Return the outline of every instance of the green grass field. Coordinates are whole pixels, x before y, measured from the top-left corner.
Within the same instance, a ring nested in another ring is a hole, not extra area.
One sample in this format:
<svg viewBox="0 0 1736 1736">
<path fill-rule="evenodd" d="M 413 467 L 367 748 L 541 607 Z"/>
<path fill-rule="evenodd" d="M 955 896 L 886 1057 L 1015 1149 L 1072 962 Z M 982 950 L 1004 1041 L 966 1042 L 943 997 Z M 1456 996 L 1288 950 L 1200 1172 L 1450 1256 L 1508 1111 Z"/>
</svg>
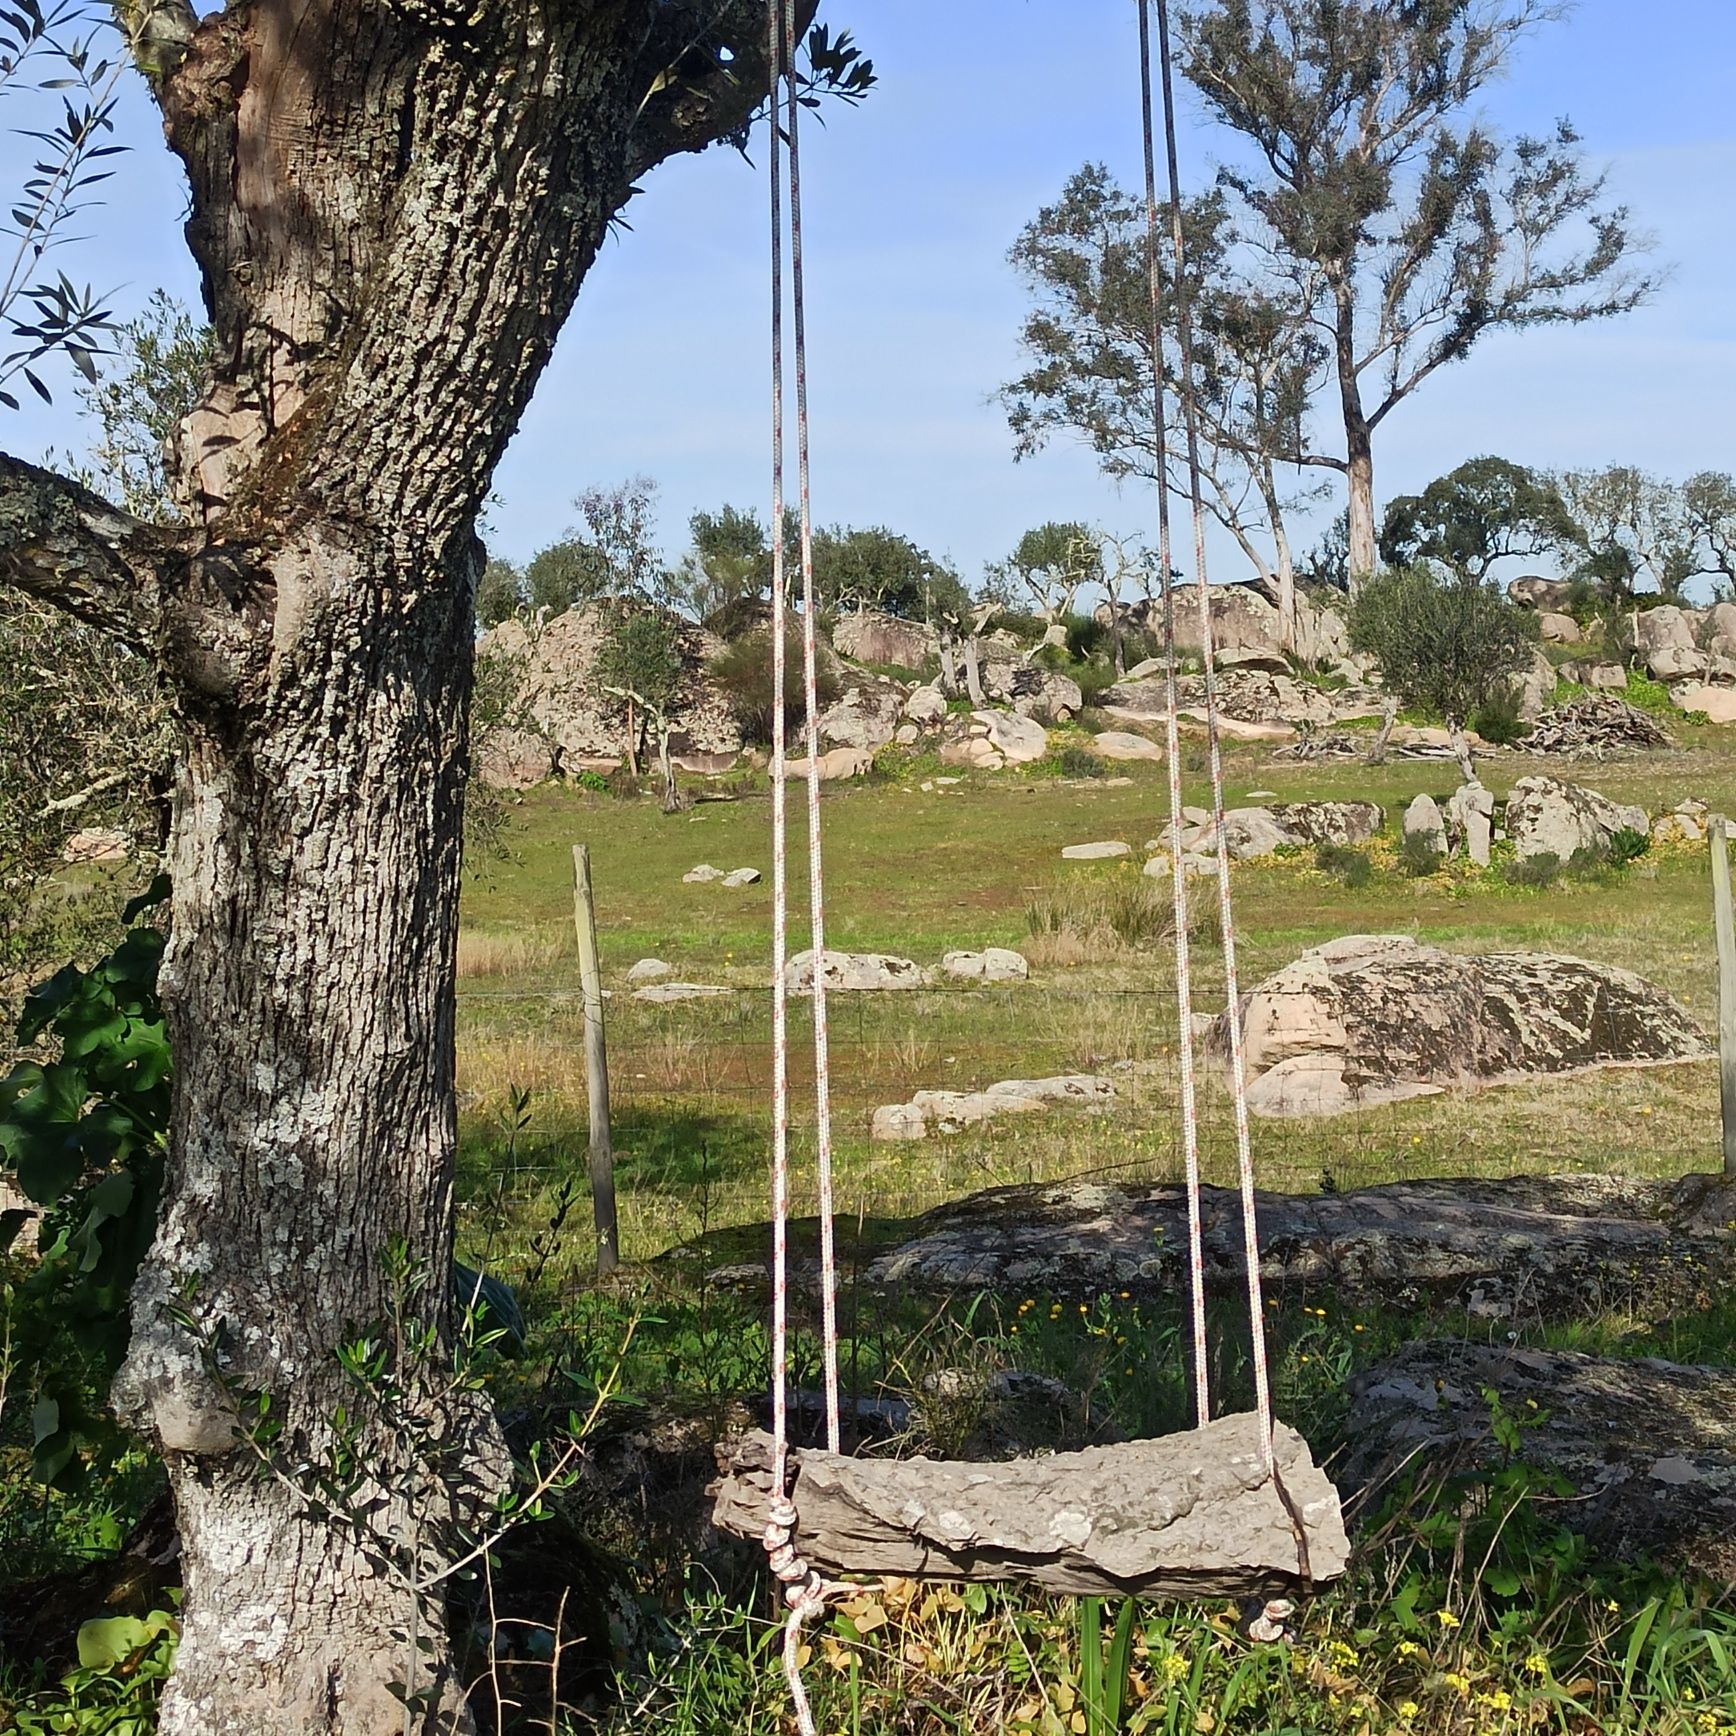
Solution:
<svg viewBox="0 0 1736 1736">
<path fill-rule="evenodd" d="M 1032 980 L 1017 986 L 832 997 L 832 1049 L 841 1211 L 899 1218 L 980 1186 L 1096 1174 L 1161 1178 L 1175 1171 L 1176 1035 L 1170 943 L 1048 950 L 1030 935 L 1032 901 L 1069 906 L 1113 885 L 1165 902 L 1165 885 L 1139 882 L 1142 845 L 1159 831 L 1168 802 L 1161 766 L 1137 766 L 1121 786 L 999 772 L 923 792 L 924 775 L 827 789 L 824 807 L 829 945 L 897 953 L 933 967 L 948 948 L 1003 944 L 1033 953 Z M 762 1218 L 769 1087 L 769 797 L 761 790 L 666 817 L 651 803 L 546 787 L 516 808 L 509 859 L 490 864 L 466 886 L 461 956 L 460 1055 L 469 1197 L 537 1213 L 558 1181 L 582 1167 L 585 1106 L 576 949 L 572 937 L 571 845 L 590 845 L 599 906 L 626 1253 L 647 1256 L 704 1228 Z M 1261 789 L 1288 799 L 1376 799 L 1389 813 L 1370 883 L 1355 891 L 1304 856 L 1236 866 L 1234 878 L 1242 984 L 1248 987 L 1307 947 L 1349 932 L 1401 932 L 1458 950 L 1533 949 L 1571 952 L 1638 971 L 1711 1018 L 1716 982 L 1705 850 L 1659 849 L 1631 867 L 1534 889 L 1509 885 L 1497 869 L 1407 879 L 1392 857 L 1399 813 L 1416 792 L 1450 793 L 1454 769 L 1431 761 L 1305 766 L 1242 748 L 1227 763 L 1229 800 Z M 1697 1065 L 1546 1080 L 1315 1122 L 1256 1123 L 1261 1180 L 1281 1189 L 1360 1184 L 1399 1175 L 1601 1169 L 1676 1173 L 1717 1160 L 1716 1069 Z M 1109 1116 L 1056 1113 L 955 1138 L 872 1146 L 866 1136 L 871 1109 L 923 1087 L 974 1088 L 1002 1078 L 1112 1068 L 1121 1100 Z M 1736 758 L 1703 730 L 1704 746 L 1605 765 L 1559 766 L 1512 754 L 1490 755 L 1480 769 L 1494 789 L 1543 769 L 1659 810 L 1689 795 L 1736 807 Z M 736 987 L 733 999 L 660 1008 L 633 1002 L 622 979 L 643 956 L 666 959 L 683 979 Z M 1214 893 L 1196 892 L 1196 1006 L 1215 1011 L 1224 1001 Z M 531 1120 L 504 1175 L 498 1117 L 512 1085 L 531 1092 Z M 1221 1180 L 1231 1159 L 1226 1102 L 1207 1089 L 1206 1168 Z M 760 884 L 736 891 L 681 880 L 696 863 L 762 869 Z M 1134 845 L 1131 861 L 1064 865 L 1062 846 L 1102 838 Z M 812 1080 L 806 1007 L 793 1010 L 797 1088 Z M 1201 755 L 1194 751 L 1187 799 L 1207 800 Z M 792 950 L 807 945 L 806 897 L 797 897 Z M 791 861 L 792 886 L 806 893 L 805 850 Z"/>
<path fill-rule="evenodd" d="M 893 951 L 931 967 L 953 946 L 1012 945 L 1033 958 L 1026 984 L 832 997 L 832 1040 L 847 1372 L 853 1390 L 919 1393 L 934 1370 L 1025 1368 L 1061 1378 L 1097 1426 L 1137 1435 L 1186 1426 L 1181 1304 L 1099 1297 L 1089 1310 L 1036 1297 L 918 1298 L 870 1293 L 855 1283 L 856 1253 L 920 1210 L 984 1186 L 1067 1177 L 1167 1178 L 1177 1172 L 1177 1040 L 1166 884 L 1142 880 L 1139 866 L 1167 811 L 1162 768 L 1141 766 L 1118 786 L 1004 772 L 923 792 L 934 768 L 825 793 L 828 942 L 838 948 Z M 769 800 L 762 787 L 670 817 L 647 802 L 545 788 L 517 807 L 510 856 L 466 886 L 460 987 L 464 1245 L 512 1277 L 529 1266 L 530 1367 L 598 1371 L 634 1333 L 621 1376 L 630 1391 L 716 1431 L 764 1384 L 768 1346 L 759 1296 L 711 1286 L 705 1271 L 763 1257 L 768 1125 L 770 878 L 740 892 L 681 880 L 696 863 L 769 870 Z M 1465 1484 L 1427 1480 L 1364 1520 L 1353 1575 L 1307 1605 L 1296 1647 L 1246 1648 L 1221 1605 L 1143 1605 L 1134 1617 L 1122 1715 L 1099 1716 L 1093 1641 L 1115 1614 L 1017 1589 L 868 1585 L 815 1630 L 807 1671 L 822 1729 L 860 1736 L 1109 1736 L 1109 1732 L 1478 1736 L 1537 1731 L 1606 1736 L 1733 1736 L 1736 1629 L 1727 1598 L 1658 1569 L 1586 1559 L 1561 1523 L 1552 1484 L 1519 1464 Z M 1528 889 L 1492 869 L 1406 878 L 1394 848 L 1399 812 L 1419 790 L 1447 796 L 1455 770 L 1437 763 L 1303 766 L 1240 749 L 1229 760 L 1228 794 L 1379 800 L 1389 821 L 1359 890 L 1300 855 L 1233 869 L 1244 986 L 1333 935 L 1400 931 L 1458 950 L 1562 950 L 1638 970 L 1711 1020 L 1716 989 L 1706 849 L 1659 846 L 1632 865 Z M 1265 1186 L 1305 1190 L 1410 1176 L 1587 1170 L 1672 1175 L 1719 1162 L 1715 1066 L 1592 1072 L 1317 1121 L 1255 1122 L 1255 1154 Z M 687 1541 L 639 1511 L 578 1521 L 625 1552 L 673 1625 L 614 1728 L 768 1736 L 789 1726 L 757 1576 L 719 1586 L 693 1574 Z M 1329 1452 L 1354 1372 L 1418 1337 L 1486 1338 L 1488 1323 L 1389 1306 L 1347 1307 L 1333 1294 L 1274 1300 L 1269 1322 L 1280 1410 Z M 601 925 L 626 1273 L 606 1286 L 591 1283 L 581 1018 L 571 908 L 571 845 L 591 846 Z M 1090 1069 L 1112 1071 L 1119 1097 L 1111 1114 L 1056 1112 L 908 1145 L 869 1142 L 869 1113 L 918 1089 Z M 1712 1281 L 1665 1304 L 1620 1297 L 1582 1320 L 1515 1323 L 1523 1343 L 1721 1363 L 1731 1356 L 1729 1304 Z M 1689 795 L 1736 807 L 1736 753 L 1710 730 L 1677 752 L 1597 767 L 1491 754 L 1480 769 L 1496 790 L 1541 769 L 1662 811 Z M 624 973 L 653 954 L 687 980 L 732 986 L 730 998 L 667 1008 L 634 1002 Z M 1193 916 L 1200 1008 L 1224 1004 L 1214 897 L 1202 891 Z M 1245 1325 L 1223 1297 L 1213 1313 L 1221 1392 L 1246 1398 Z M 1205 1089 L 1207 1174 L 1233 1173 L 1229 1104 L 1215 1081 Z M 1063 845 L 1117 837 L 1136 847 L 1132 862 L 1062 864 Z M 798 1092 L 812 1081 L 808 1010 L 792 1006 Z M 1079 915 L 1080 934 L 1033 936 L 1031 908 Z M 794 1379 L 816 1380 L 812 1323 L 797 1318 Z M 1087 920 L 1112 904 L 1143 939 L 1131 946 Z M 1196 749 L 1187 798 L 1207 796 Z M 690 1259 L 653 1257 L 702 1237 Z"/>
</svg>

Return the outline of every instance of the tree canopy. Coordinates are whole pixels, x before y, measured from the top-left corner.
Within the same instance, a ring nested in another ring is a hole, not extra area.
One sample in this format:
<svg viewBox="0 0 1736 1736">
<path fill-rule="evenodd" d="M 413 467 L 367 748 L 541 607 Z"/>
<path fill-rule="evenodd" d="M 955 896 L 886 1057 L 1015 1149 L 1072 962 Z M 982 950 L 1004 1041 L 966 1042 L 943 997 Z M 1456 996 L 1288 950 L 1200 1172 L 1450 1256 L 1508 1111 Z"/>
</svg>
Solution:
<svg viewBox="0 0 1736 1736">
<path fill-rule="evenodd" d="M 1225 164 L 1217 179 L 1238 235 L 1262 260 L 1283 299 L 1329 338 L 1325 379 L 1336 398 L 1343 450 L 1308 452 L 1304 462 L 1341 473 L 1349 486 L 1349 564 L 1354 581 L 1377 564 L 1373 436 L 1384 420 L 1438 370 L 1463 358 L 1490 332 L 1593 320 L 1627 312 L 1648 298 L 1658 280 L 1635 263 L 1645 244 L 1625 207 L 1608 201 L 1606 178 L 1588 167 L 1575 129 L 1564 119 L 1548 136 L 1501 138 L 1480 123 L 1460 119 L 1480 92 L 1507 68 L 1522 40 L 1561 11 L 1551 0 L 1217 0 L 1182 15 L 1182 66 L 1214 118 L 1249 141 L 1252 160 Z"/>
</svg>

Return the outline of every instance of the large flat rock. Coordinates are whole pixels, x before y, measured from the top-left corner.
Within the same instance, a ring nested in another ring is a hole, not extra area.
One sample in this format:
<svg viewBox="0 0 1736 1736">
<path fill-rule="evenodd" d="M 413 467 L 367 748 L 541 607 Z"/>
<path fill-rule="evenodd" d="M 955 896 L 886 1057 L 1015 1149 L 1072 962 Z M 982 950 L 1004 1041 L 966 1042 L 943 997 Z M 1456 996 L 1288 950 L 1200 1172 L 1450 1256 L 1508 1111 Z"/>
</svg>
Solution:
<svg viewBox="0 0 1736 1736">
<path fill-rule="evenodd" d="M 1257 1209 L 1264 1277 L 1269 1284 L 1379 1298 L 1423 1294 L 1498 1319 L 1520 1312 L 1566 1313 L 1683 1273 L 1683 1256 L 1723 1259 L 1736 1249 L 1736 1191 L 1697 1177 L 1676 1184 L 1573 1176 L 1482 1181 L 1418 1180 L 1308 1197 L 1261 1193 Z M 877 1257 L 866 1274 L 875 1285 L 1084 1296 L 1120 1289 L 1169 1296 L 1186 1287 L 1186 1192 L 1179 1184 L 1133 1187 L 1077 1184 L 992 1189 L 937 1209 L 915 1223 L 907 1239 Z M 1239 1196 L 1230 1189 L 1203 1190 L 1204 1256 L 1209 1281 L 1232 1295 L 1246 1271 Z"/>
<path fill-rule="evenodd" d="M 1345 1486 L 1377 1492 L 1401 1469 L 1421 1464 L 1432 1477 L 1500 1466 L 1505 1452 L 1492 1433 L 1488 1392 L 1496 1393 L 1506 1414 L 1520 1423 L 1518 1460 L 1564 1477 L 1572 1492 L 1559 1499 L 1539 1497 L 1551 1519 L 1590 1538 L 1600 1554 L 1653 1559 L 1736 1586 L 1736 1369 L 1449 1342 L 1423 1342 L 1353 1378 L 1353 1404 L 1344 1432 L 1346 1451 L 1336 1467 Z"/>
<path fill-rule="evenodd" d="M 1453 954 L 1401 936 L 1350 936 L 1310 950 L 1244 995 L 1239 1008 L 1252 1111 L 1267 1116 L 1329 1115 L 1429 1094 L 1610 1065 L 1658 1064 L 1697 1060 L 1710 1053 L 1705 1035 L 1678 1001 L 1633 973 L 1582 959 L 1541 953 Z M 1220 1054 L 1228 1049 L 1228 1012 L 1212 1028 L 1211 1045 Z"/>
</svg>

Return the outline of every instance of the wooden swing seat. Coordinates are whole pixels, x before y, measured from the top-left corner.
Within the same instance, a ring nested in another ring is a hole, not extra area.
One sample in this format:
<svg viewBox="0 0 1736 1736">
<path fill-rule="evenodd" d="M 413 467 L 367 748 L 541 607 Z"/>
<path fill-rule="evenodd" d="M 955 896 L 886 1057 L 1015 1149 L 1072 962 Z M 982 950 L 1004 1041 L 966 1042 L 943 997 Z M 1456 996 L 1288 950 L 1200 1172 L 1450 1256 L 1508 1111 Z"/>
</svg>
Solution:
<svg viewBox="0 0 1736 1736">
<path fill-rule="evenodd" d="M 795 1545 L 804 1559 L 824 1572 L 958 1581 L 1019 1582 L 1073 1595 L 1255 1598 L 1305 1590 L 1341 1575 L 1349 1552 L 1337 1493 L 1298 1433 L 1279 1423 L 1273 1441 L 1277 1480 L 1265 1473 L 1258 1416 L 1225 1415 L 1193 1431 L 1074 1452 L 997 1463 L 853 1458 L 815 1450 L 792 1451 Z M 773 1439 L 757 1431 L 745 1438 L 715 1489 L 715 1523 L 733 1535 L 758 1540 L 768 1523 Z"/>
</svg>

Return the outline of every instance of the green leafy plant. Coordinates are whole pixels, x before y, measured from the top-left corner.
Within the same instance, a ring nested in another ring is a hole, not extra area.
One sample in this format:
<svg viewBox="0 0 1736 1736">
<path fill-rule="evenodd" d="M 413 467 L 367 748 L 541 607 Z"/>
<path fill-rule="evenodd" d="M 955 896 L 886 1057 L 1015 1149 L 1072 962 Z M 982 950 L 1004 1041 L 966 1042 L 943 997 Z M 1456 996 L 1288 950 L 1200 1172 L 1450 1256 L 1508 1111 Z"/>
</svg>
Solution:
<svg viewBox="0 0 1736 1736">
<path fill-rule="evenodd" d="M 1627 683 L 1625 697 L 1629 703 L 1638 709 L 1656 715 L 1675 716 L 1676 709 L 1666 686 L 1661 682 L 1654 680 L 1638 669 L 1630 669 L 1627 673 Z"/>
<path fill-rule="evenodd" d="M 57 1049 L 55 1059 L 22 1061 L 0 1083 L 0 1164 L 13 1174 L 20 1192 L 42 1210 L 37 1264 L 19 1286 L 13 1324 L 15 1365 L 35 1386 L 33 1469 L 38 1477 L 61 1488 L 75 1486 L 85 1471 L 80 1448 L 117 1446 L 119 1431 L 84 1398 L 93 1385 L 104 1389 L 126 1350 L 128 1294 L 154 1228 L 169 1118 L 169 1050 L 155 981 L 165 939 L 154 927 L 136 926 L 114 951 L 85 971 L 70 964 L 29 994 L 20 1023 L 18 1041 Z M 128 922 L 167 896 L 167 881 L 161 877 L 144 896 L 126 907 Z M 20 1210 L 0 1218 L 0 1246 L 11 1244 L 29 1215 Z"/>
<path fill-rule="evenodd" d="M 77 1637 L 78 1666 L 63 1677 L 57 1688 L 32 1697 L 30 1703 L 12 1708 L 10 1727 L 23 1736 L 149 1736 L 157 1729 L 157 1710 L 161 1692 L 171 1672 L 179 1640 L 179 1624 L 174 1612 L 154 1609 L 142 1618 L 126 1615 L 90 1620 L 80 1626 Z"/>
<path fill-rule="evenodd" d="M 1351 890 L 1361 890 L 1369 884 L 1373 876 L 1373 865 L 1367 853 L 1356 848 L 1326 843 L 1317 846 L 1315 853 L 1315 866 L 1321 871 L 1336 876 Z"/>
<path fill-rule="evenodd" d="M 1609 840 L 1607 848 L 1607 859 L 1612 866 L 1623 867 L 1636 860 L 1649 850 L 1651 841 L 1649 833 L 1631 828 L 1624 827 L 1617 830 Z"/>
</svg>

